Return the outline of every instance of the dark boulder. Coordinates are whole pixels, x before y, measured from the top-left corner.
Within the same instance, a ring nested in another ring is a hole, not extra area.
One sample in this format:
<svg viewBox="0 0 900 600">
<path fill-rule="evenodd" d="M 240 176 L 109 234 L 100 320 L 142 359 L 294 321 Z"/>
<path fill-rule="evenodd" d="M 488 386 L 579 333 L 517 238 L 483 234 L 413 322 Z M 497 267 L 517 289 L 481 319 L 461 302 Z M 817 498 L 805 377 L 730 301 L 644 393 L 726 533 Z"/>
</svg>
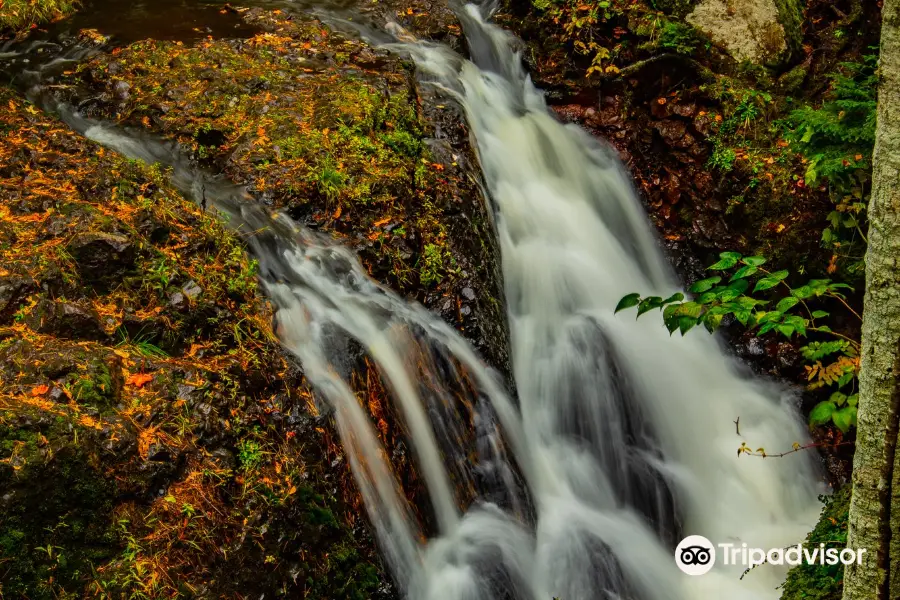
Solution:
<svg viewBox="0 0 900 600">
<path fill-rule="evenodd" d="M 126 271 L 134 265 L 135 259 L 135 248 L 130 239 L 124 236 L 100 232 L 78 233 L 74 236 L 68 247 L 69 252 L 76 262 L 80 274 L 86 281 L 94 283 L 108 283 L 117 279 Z"/>
<path fill-rule="evenodd" d="M 101 340 L 108 337 L 101 324 L 99 316 L 93 309 L 80 306 L 74 303 L 45 300 L 41 300 L 26 317 L 26 322 L 30 328 L 40 333 L 54 335 L 61 338 L 88 340 Z"/>
</svg>

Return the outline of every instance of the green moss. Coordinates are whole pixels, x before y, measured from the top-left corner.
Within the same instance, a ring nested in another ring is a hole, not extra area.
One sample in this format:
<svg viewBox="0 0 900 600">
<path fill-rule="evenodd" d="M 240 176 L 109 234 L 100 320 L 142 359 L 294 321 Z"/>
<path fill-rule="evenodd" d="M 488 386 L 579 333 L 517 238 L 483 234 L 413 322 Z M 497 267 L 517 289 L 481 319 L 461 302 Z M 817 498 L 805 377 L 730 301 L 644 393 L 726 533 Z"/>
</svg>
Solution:
<svg viewBox="0 0 900 600">
<path fill-rule="evenodd" d="M 381 582 L 378 572 L 374 566 L 365 562 L 354 547 L 339 544 L 330 554 L 329 566 L 335 580 L 342 583 L 339 589 L 342 597 L 351 600 L 368 600 L 378 588 Z"/>
<path fill-rule="evenodd" d="M 668 14 L 679 18 L 683 18 L 691 12 L 699 0 L 647 0 L 648 5 L 655 10 L 660 10 Z"/>
<path fill-rule="evenodd" d="M 640 49 L 653 52 L 673 52 L 686 55 L 693 54 L 704 41 L 699 34 L 696 29 L 680 21 L 667 19 L 658 15 L 647 15 L 640 19 L 635 27 L 635 32 L 638 36 L 650 38 L 638 46 Z"/>
<path fill-rule="evenodd" d="M 804 563 L 790 570 L 782 587 L 781 600 L 840 600 L 842 592 L 843 565 L 808 565 Z M 846 544 L 847 534 L 847 522 L 849 511 L 851 486 L 846 484 L 843 488 L 830 497 L 820 497 L 824 504 L 820 518 L 814 529 L 806 538 L 806 545 L 812 547 L 824 543 L 829 547 L 842 547 Z"/>
<path fill-rule="evenodd" d="M 72 385 L 72 394 L 75 401 L 81 404 L 94 406 L 100 408 L 108 408 L 114 395 L 114 384 L 107 366 L 98 360 L 93 363 L 94 368 L 92 373 L 79 376 Z"/>
<path fill-rule="evenodd" d="M 809 66 L 805 64 L 799 64 L 779 77 L 778 83 L 784 93 L 789 94 L 793 94 L 802 90 L 802 86 L 806 79 L 808 74 Z"/>
<path fill-rule="evenodd" d="M 308 523 L 313 525 L 331 527 L 337 530 L 340 526 L 333 512 L 328 508 L 326 499 L 323 495 L 318 493 L 311 487 L 303 485 L 299 490 L 297 499 L 306 515 Z"/>
<path fill-rule="evenodd" d="M 802 25 L 804 16 L 803 9 L 805 3 L 801 0 L 774 0 L 779 16 L 779 21 L 784 29 L 785 40 L 789 53 L 785 60 L 788 60 L 796 51 L 800 49 L 802 42 Z"/>
</svg>

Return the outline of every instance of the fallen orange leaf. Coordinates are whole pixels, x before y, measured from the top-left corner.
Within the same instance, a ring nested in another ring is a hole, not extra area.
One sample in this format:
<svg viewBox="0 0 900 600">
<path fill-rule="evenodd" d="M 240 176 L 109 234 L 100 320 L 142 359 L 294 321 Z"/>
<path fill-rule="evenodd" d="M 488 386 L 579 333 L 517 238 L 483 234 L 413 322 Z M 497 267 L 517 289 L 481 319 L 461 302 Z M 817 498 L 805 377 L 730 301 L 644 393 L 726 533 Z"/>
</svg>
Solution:
<svg viewBox="0 0 900 600">
<path fill-rule="evenodd" d="M 40 396 L 45 394 L 49 391 L 49 387 L 46 385 L 41 385 L 33 388 L 31 392 L 32 396 Z"/>
<path fill-rule="evenodd" d="M 153 379 L 152 375 L 144 373 L 135 373 L 126 380 L 126 384 L 133 385 L 138 388 L 143 387 L 147 383 Z"/>
</svg>

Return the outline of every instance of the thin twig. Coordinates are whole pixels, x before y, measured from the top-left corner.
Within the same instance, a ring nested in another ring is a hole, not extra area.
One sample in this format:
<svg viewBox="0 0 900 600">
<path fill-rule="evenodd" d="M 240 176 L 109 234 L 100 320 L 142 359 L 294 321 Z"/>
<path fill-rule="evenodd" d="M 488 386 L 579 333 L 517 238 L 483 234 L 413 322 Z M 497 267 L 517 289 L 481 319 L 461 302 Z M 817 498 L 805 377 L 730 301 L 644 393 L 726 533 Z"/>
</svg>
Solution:
<svg viewBox="0 0 900 600">
<path fill-rule="evenodd" d="M 750 451 L 741 453 L 744 454 L 765 458 L 780 458 L 798 452 L 814 448 L 837 448 L 843 446 L 855 444 L 855 441 L 845 441 L 835 444 L 824 442 L 806 444 L 785 452 L 774 454 L 763 452 Z"/>
</svg>

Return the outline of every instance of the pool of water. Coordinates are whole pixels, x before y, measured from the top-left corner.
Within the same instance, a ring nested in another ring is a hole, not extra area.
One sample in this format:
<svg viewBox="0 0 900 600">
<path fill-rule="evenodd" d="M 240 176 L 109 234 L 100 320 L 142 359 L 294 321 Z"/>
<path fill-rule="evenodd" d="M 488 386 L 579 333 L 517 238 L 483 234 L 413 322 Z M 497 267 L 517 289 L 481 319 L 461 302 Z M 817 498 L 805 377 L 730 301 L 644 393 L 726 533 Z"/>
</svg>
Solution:
<svg viewBox="0 0 900 600">
<path fill-rule="evenodd" d="M 213 0 L 132 0 L 128 2 L 117 0 L 84 0 L 82 8 L 72 17 L 46 27 L 50 37 L 83 29 L 95 29 L 105 35 L 110 36 L 114 44 L 127 44 L 144 39 L 191 41 L 209 36 L 220 37 L 250 37 L 260 30 L 242 20 L 238 11 L 226 3 Z"/>
</svg>

